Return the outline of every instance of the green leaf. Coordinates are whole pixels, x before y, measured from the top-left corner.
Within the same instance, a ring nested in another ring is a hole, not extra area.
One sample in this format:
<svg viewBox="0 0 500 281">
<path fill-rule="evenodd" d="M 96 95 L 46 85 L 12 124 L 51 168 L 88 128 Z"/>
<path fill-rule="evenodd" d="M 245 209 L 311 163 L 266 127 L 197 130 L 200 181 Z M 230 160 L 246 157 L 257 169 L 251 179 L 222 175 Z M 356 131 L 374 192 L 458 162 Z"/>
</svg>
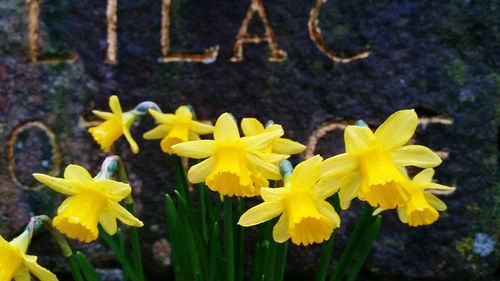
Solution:
<svg viewBox="0 0 500 281">
<path fill-rule="evenodd" d="M 83 253 L 79 252 L 76 252 L 76 256 L 78 260 L 79 264 L 84 276 L 87 281 L 101 281 L 100 277 L 97 274 L 94 268 L 90 262 Z"/>
</svg>

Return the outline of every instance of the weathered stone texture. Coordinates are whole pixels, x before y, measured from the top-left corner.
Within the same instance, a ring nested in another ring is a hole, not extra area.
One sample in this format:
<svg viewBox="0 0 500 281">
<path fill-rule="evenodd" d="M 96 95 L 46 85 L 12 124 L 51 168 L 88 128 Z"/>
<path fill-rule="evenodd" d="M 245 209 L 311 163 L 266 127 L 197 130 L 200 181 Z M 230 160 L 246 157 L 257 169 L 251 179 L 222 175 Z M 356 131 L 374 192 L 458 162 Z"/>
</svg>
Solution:
<svg viewBox="0 0 500 281">
<path fill-rule="evenodd" d="M 94 120 L 90 113 L 92 108 L 107 109 L 107 98 L 112 94 L 118 94 L 127 110 L 143 100 L 154 100 L 167 112 L 182 104 L 193 104 L 200 119 L 213 120 L 224 111 L 231 111 L 237 118 L 253 116 L 263 120 L 271 119 L 284 125 L 287 136 L 305 143 L 316 129 L 326 122 L 364 119 L 373 126 L 379 125 L 390 113 L 403 108 L 414 108 L 423 117 L 445 116 L 454 122 L 450 125 L 433 123 L 417 128 L 416 141 L 434 149 L 448 152 L 449 156 L 437 170 L 437 178 L 441 183 L 458 186 L 455 194 L 445 197 L 449 209 L 436 224 L 428 227 L 410 228 L 399 223 L 395 214 L 385 215 L 382 231 L 362 273 L 366 280 L 492 280 L 498 277 L 500 225 L 500 188 L 498 176 L 498 141 L 500 114 L 500 15 L 500 4 L 496 1 L 329 1 L 320 10 L 320 24 L 324 38 L 330 46 L 341 53 L 350 53 L 370 45 L 372 52 L 367 59 L 345 64 L 334 63 L 321 53 L 309 39 L 307 24 L 311 3 L 287 0 L 263 1 L 281 48 L 288 53 L 288 59 L 280 63 L 266 62 L 267 46 L 245 45 L 245 59 L 237 64 L 229 61 L 237 33 L 250 1 L 230 1 L 172 0 L 171 17 L 171 49 L 177 51 L 198 51 L 220 44 L 219 58 L 213 64 L 185 63 L 157 63 L 160 53 L 161 1 L 120 0 L 118 8 L 118 65 L 104 64 L 106 49 L 106 1 L 42 1 L 40 48 L 41 53 L 76 52 L 79 60 L 52 64 L 28 61 L 27 4 L 20 0 L 2 0 L 0 6 L 0 183 L 0 234 L 9 238 L 21 230 L 31 215 L 45 213 L 52 215 L 61 198 L 49 190 L 36 188 L 29 178 L 31 172 L 63 169 L 69 163 L 81 164 L 96 173 L 103 158 L 85 128 L 86 122 Z M 165 248 L 166 221 L 162 214 L 163 193 L 173 189 L 171 161 L 160 152 L 158 143 L 141 140 L 140 135 L 154 125 L 152 119 L 144 118 L 139 126 L 131 130 L 141 146 L 141 153 L 133 156 L 124 141 L 118 142 L 117 151 L 125 159 L 146 226 L 143 235 L 147 259 L 148 273 L 153 281 L 167 272 L 165 257 L 159 251 Z M 314 264 L 315 249 L 293 248 L 288 273 L 296 277 L 309 276 Z M 42 263 L 60 273 L 66 270 L 55 255 L 56 247 L 40 238 L 32 248 L 40 253 Z M 328 157 L 343 150 L 342 133 L 334 131 L 318 141 L 316 152 Z M 47 148 L 50 137 L 37 127 L 22 132 L 15 144 L 9 143 L 17 129 L 31 121 L 40 121 L 55 134 L 57 149 Z M 77 243 L 101 267 L 113 267 L 117 265 L 98 243 L 86 248 Z M 343 244 L 352 227 L 359 204 L 354 204 L 354 211 L 342 212 L 343 223 L 338 248 Z M 7 155 L 11 145 L 14 152 L 16 181 L 8 168 L 13 160 Z M 60 151 L 61 167 L 54 167 L 52 153 Z M 257 24 L 250 29 L 261 33 L 262 27 Z"/>
</svg>

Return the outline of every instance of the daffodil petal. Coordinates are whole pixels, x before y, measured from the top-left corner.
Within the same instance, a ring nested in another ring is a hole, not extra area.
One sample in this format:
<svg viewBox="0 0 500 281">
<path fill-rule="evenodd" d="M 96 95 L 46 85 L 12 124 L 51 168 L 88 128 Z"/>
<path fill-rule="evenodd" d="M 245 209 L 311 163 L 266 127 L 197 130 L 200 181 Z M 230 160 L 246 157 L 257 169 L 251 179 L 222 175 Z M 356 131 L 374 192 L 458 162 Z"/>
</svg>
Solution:
<svg viewBox="0 0 500 281">
<path fill-rule="evenodd" d="M 147 132 L 143 134 L 143 138 L 149 140 L 157 139 L 161 139 L 168 135 L 170 128 L 170 126 L 162 124 L 158 126 Z"/>
<path fill-rule="evenodd" d="M 438 155 L 428 148 L 424 146 L 418 145 L 407 145 L 390 152 L 393 160 L 397 165 L 402 166 L 414 166 L 424 168 L 431 168 L 439 165 L 442 161 Z"/>
<path fill-rule="evenodd" d="M 316 183 L 319 179 L 321 170 L 322 157 L 318 155 L 310 158 L 298 164 L 293 171 L 291 180 L 293 184 L 293 187 L 298 189 L 305 190 L 310 190 Z"/>
<path fill-rule="evenodd" d="M 400 206 L 396 208 L 398 209 L 397 210 L 398 216 L 401 222 L 406 223 L 408 223 L 407 211 L 407 207 L 405 206 Z"/>
<path fill-rule="evenodd" d="M 101 213 L 100 217 L 99 222 L 103 228 L 109 235 L 113 235 L 116 234 L 117 230 L 117 219 L 115 215 L 108 208 L 104 208 Z"/>
<path fill-rule="evenodd" d="M 342 209 L 345 210 L 349 208 L 350 204 L 350 203 L 358 194 L 360 189 L 363 182 L 363 178 L 360 174 L 355 174 L 351 179 L 350 181 L 345 187 L 341 187 L 339 192 L 340 204 Z"/>
<path fill-rule="evenodd" d="M 321 169 L 322 177 L 335 175 L 349 173 L 358 168 L 358 164 L 357 159 L 353 157 L 346 153 L 343 153 L 326 159 L 323 161 Z"/>
<path fill-rule="evenodd" d="M 273 238 L 276 242 L 281 243 L 282 243 L 286 241 L 290 238 L 290 234 L 288 228 L 289 224 L 289 220 L 287 212 L 285 210 L 281 216 L 276 224 L 273 229 Z"/>
<path fill-rule="evenodd" d="M 369 128 L 360 126 L 347 126 L 344 133 L 344 138 L 345 142 L 346 152 L 350 154 L 356 154 L 365 151 L 373 141 L 375 137 L 374 137 L 373 133 Z"/>
<path fill-rule="evenodd" d="M 120 116 L 122 115 L 122 111 L 118 97 L 115 95 L 114 95 L 109 98 L 109 106 L 112 111 L 116 116 Z"/>
<path fill-rule="evenodd" d="M 415 186 L 419 187 L 423 187 L 429 185 L 431 182 L 434 175 L 434 169 L 430 168 L 422 171 L 413 177 L 415 178 L 411 179 Z"/>
<path fill-rule="evenodd" d="M 264 200 L 265 201 L 269 202 L 271 201 L 275 201 L 283 198 L 283 196 L 288 192 L 284 189 L 286 188 L 261 188 L 260 195 Z"/>
<path fill-rule="evenodd" d="M 171 114 L 164 114 L 153 109 L 149 109 L 148 111 L 151 116 L 158 122 L 165 125 L 172 125 L 174 118 L 175 120 L 175 115 Z"/>
<path fill-rule="evenodd" d="M 213 133 L 214 129 L 214 127 L 210 124 L 204 124 L 204 123 L 193 120 L 190 123 L 190 130 L 198 134 L 209 134 Z"/>
<path fill-rule="evenodd" d="M 418 117 L 414 110 L 402 110 L 393 114 L 382 124 L 378 128 L 374 133 L 377 140 L 379 144 L 383 146 L 388 150 L 401 146 L 407 143 L 410 139 L 414 133 L 417 127 L 418 123 Z"/>
<path fill-rule="evenodd" d="M 17 271 L 14 277 L 14 280 L 17 281 L 31 281 L 31 278 L 29 270 L 26 266 L 22 265 Z"/>
<path fill-rule="evenodd" d="M 425 186 L 425 188 L 423 189 L 429 190 L 427 189 L 434 190 L 450 191 L 454 191 L 457 189 L 454 187 L 452 187 L 436 183 L 430 183 L 429 185 Z"/>
<path fill-rule="evenodd" d="M 88 171 L 83 167 L 78 165 L 70 164 L 65 169 L 64 174 L 64 178 L 67 180 L 78 182 L 85 184 L 87 184 L 93 181 L 92 177 Z"/>
<path fill-rule="evenodd" d="M 197 183 L 204 182 L 207 177 L 213 169 L 214 167 L 215 161 L 215 157 L 209 157 L 209 158 L 191 167 L 188 172 L 188 178 L 191 183 Z"/>
<path fill-rule="evenodd" d="M 246 154 L 247 163 L 249 170 L 264 177 L 268 179 L 277 180 L 281 179 L 281 174 L 279 168 L 271 163 L 266 162 L 257 156 L 250 153 Z"/>
<path fill-rule="evenodd" d="M 271 163 L 276 164 L 283 160 L 287 159 L 291 156 L 287 155 L 273 153 L 257 152 L 251 152 L 256 155 L 264 161 L 267 162 Z"/>
<path fill-rule="evenodd" d="M 437 210 L 440 211 L 445 211 L 447 208 L 446 204 L 444 202 L 434 195 L 429 193 L 424 193 L 424 196 L 428 203 Z"/>
<path fill-rule="evenodd" d="M 225 113 L 220 116 L 216 122 L 214 130 L 214 139 L 218 141 L 231 141 L 240 139 L 240 136 L 237 124 L 231 115 L 227 113 Z"/>
<path fill-rule="evenodd" d="M 125 127 L 123 129 L 123 133 L 129 144 L 133 153 L 136 154 L 139 152 L 139 148 L 137 144 L 131 135 L 129 129 Z"/>
<path fill-rule="evenodd" d="M 270 202 L 265 202 L 258 205 L 246 211 L 239 219 L 238 224 L 245 227 L 256 225 L 272 219 L 282 213 L 285 208 L 284 204 L 282 200 Z"/>
<path fill-rule="evenodd" d="M 315 203 L 320 213 L 325 216 L 332 220 L 334 224 L 334 228 L 335 228 L 339 227 L 341 222 L 339 216 L 333 207 L 327 202 L 323 200 L 316 200 L 316 202 Z"/>
<path fill-rule="evenodd" d="M 55 191 L 62 194 L 71 195 L 77 194 L 79 191 L 79 185 L 74 184 L 68 180 L 50 176 L 43 174 L 37 173 L 33 174 L 33 175 L 37 181 L 38 181 Z"/>
<path fill-rule="evenodd" d="M 380 207 L 379 207 L 377 208 L 376 208 L 372 214 L 372 216 L 376 216 L 382 212 L 384 211 L 384 209 Z"/>
<path fill-rule="evenodd" d="M 114 114 L 109 112 L 107 112 L 96 110 L 92 110 L 92 113 L 98 117 L 102 119 L 107 120 L 114 116 Z"/>
<path fill-rule="evenodd" d="M 24 258 L 24 264 L 34 276 L 35 276 L 41 281 L 58 281 L 57 277 L 51 272 L 36 263 L 38 257 L 34 256 L 25 255 Z"/>
<path fill-rule="evenodd" d="M 290 140 L 291 139 L 281 138 L 277 138 L 273 143 L 272 151 L 276 153 L 291 155 L 302 153 L 306 148 L 306 146 L 298 142 Z"/>
<path fill-rule="evenodd" d="M 212 156 L 215 152 L 216 146 L 215 141 L 211 140 L 200 140 L 196 141 L 191 141 L 177 144 L 172 146 L 173 152 L 178 155 L 191 158 L 198 159 L 206 158 Z"/>
<path fill-rule="evenodd" d="M 108 207 L 113 214 L 115 216 L 121 221 L 126 224 L 131 226 L 138 227 L 142 227 L 143 223 L 137 218 L 130 213 L 123 207 L 118 203 L 110 200 L 108 200 Z"/>
<path fill-rule="evenodd" d="M 241 127 L 243 132 L 245 136 L 252 136 L 257 135 L 263 133 L 265 129 L 262 123 L 260 122 L 255 118 L 243 118 L 241 122 Z"/>
<path fill-rule="evenodd" d="M 96 180 L 95 183 L 96 187 L 100 190 L 104 192 L 108 197 L 109 198 L 115 201 L 121 201 L 131 193 L 131 188 L 129 184 L 124 183 L 111 180 Z"/>
<path fill-rule="evenodd" d="M 345 186 L 348 181 L 352 178 L 352 173 L 330 177 L 325 177 L 321 178 L 319 182 L 311 189 L 311 193 L 312 193 L 319 199 L 326 199 L 334 194 L 339 191 L 340 187 Z"/>
<path fill-rule="evenodd" d="M 283 135 L 284 131 L 282 129 L 280 130 L 275 130 L 270 132 L 262 133 L 257 135 L 246 137 L 241 138 L 241 140 L 245 145 L 247 150 L 249 151 L 262 150 L 269 146 L 273 141 L 274 140 L 282 135 Z"/>
</svg>

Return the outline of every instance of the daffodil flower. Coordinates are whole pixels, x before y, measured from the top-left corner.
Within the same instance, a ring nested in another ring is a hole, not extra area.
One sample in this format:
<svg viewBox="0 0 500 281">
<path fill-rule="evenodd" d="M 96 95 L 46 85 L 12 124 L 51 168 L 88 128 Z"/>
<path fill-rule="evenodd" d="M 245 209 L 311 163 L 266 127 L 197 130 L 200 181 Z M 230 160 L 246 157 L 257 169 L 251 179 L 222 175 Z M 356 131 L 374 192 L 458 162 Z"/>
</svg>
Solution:
<svg viewBox="0 0 500 281">
<path fill-rule="evenodd" d="M 93 178 L 83 167 L 75 165 L 69 165 L 65 170 L 63 179 L 42 174 L 32 174 L 36 179 L 50 188 L 58 192 L 69 196 L 60 206 L 57 211 L 57 215 L 53 220 L 53 226 L 62 233 L 73 239 L 77 239 L 83 242 L 90 242 L 96 240 L 99 234 L 98 223 L 100 223 L 105 231 L 110 235 L 114 235 L 117 231 L 117 219 L 128 225 L 140 227 L 144 224 L 118 203 L 127 197 L 131 192 L 131 188 L 129 184 L 122 183 L 107 179 Z"/>
<path fill-rule="evenodd" d="M 109 98 L 109 106 L 112 112 L 107 112 L 95 110 L 91 111 L 98 117 L 106 120 L 98 126 L 87 129 L 94 139 L 100 146 L 103 151 L 107 152 L 115 141 L 123 134 L 129 143 L 133 153 L 139 153 L 139 147 L 132 137 L 130 132 L 130 128 L 138 116 L 138 114 L 133 110 L 123 113 L 117 96 L 114 95 Z"/>
<path fill-rule="evenodd" d="M 279 169 L 276 165 L 272 164 L 274 159 L 278 158 L 283 159 L 282 155 L 269 153 L 264 156 L 260 155 L 260 152 L 271 144 L 273 140 L 283 135 L 283 130 L 281 129 L 249 137 L 240 137 L 237 124 L 233 117 L 228 113 L 224 113 L 218 119 L 215 125 L 214 132 L 214 140 L 201 140 L 185 142 L 172 146 L 172 150 L 176 155 L 198 159 L 208 158 L 200 163 L 191 167 L 188 172 L 188 178 L 190 182 L 195 183 L 205 182 L 210 189 L 223 195 L 234 196 L 255 196 L 259 194 L 261 186 L 254 184 L 255 175 L 259 175 L 267 179 L 277 180 L 281 178 Z"/>
<path fill-rule="evenodd" d="M 438 219 L 439 215 L 438 211 L 445 211 L 447 208 L 446 204 L 437 197 L 431 193 L 434 190 L 440 190 L 453 191 L 454 188 L 431 182 L 434 174 L 434 169 L 430 168 L 424 170 L 418 174 L 410 181 L 408 181 L 411 198 L 406 204 L 398 207 L 397 209 L 398 215 L 401 221 L 411 226 L 419 226 L 432 224 Z"/>
<path fill-rule="evenodd" d="M 418 118 L 414 110 L 402 110 L 393 114 L 373 133 L 368 127 L 360 126 L 348 126 L 344 133 L 346 152 L 325 160 L 322 170 L 323 184 L 333 189 L 340 188 L 339 195 L 342 209 L 347 209 L 352 199 L 357 196 L 362 200 L 366 200 L 371 206 L 389 209 L 403 205 L 411 198 L 411 192 L 404 186 L 405 178 L 401 170 L 404 166 L 415 166 L 423 168 L 429 168 L 437 166 L 443 161 L 427 147 L 418 145 L 405 145 L 411 138 L 418 124 Z"/>
<path fill-rule="evenodd" d="M 30 235 L 29 231 L 25 231 L 19 236 L 10 242 L 8 242 L 0 235 L 0 281 L 10 281 L 14 279 L 17 281 L 31 281 L 30 273 L 37 277 L 41 281 L 58 281 L 57 277 L 52 273 L 38 264 L 36 256 L 28 255 L 26 254 L 30 241 Z"/>
<path fill-rule="evenodd" d="M 308 245 L 314 243 L 320 243 L 329 239 L 334 229 L 340 226 L 340 218 L 331 205 L 325 199 L 332 195 L 331 190 L 319 184 L 321 172 L 322 158 L 318 155 L 307 160 L 299 164 L 295 169 L 291 175 L 284 175 L 284 187 L 278 188 L 261 188 L 261 195 L 265 202 L 250 209 L 241 216 L 238 223 L 243 226 L 251 226 L 259 224 L 281 215 L 273 230 L 273 237 L 275 241 L 281 243 L 287 241 L 290 237 L 295 245 Z"/>
<path fill-rule="evenodd" d="M 148 140 L 153 139 L 162 139 L 160 145 L 163 152 L 172 154 L 172 150 L 171 146 L 173 145 L 191 140 L 200 140 L 199 134 L 209 134 L 213 132 L 213 126 L 193 120 L 193 114 L 188 106 L 180 106 L 175 112 L 175 114 L 163 114 L 152 109 L 148 111 L 160 125 L 144 134 L 143 137 Z"/>
<path fill-rule="evenodd" d="M 305 146 L 297 142 L 284 138 L 276 138 L 268 147 L 264 149 L 264 152 L 271 153 L 276 153 L 286 155 L 292 155 L 297 154 L 303 152 L 306 148 Z M 269 132 L 277 130 L 282 130 L 281 125 L 275 124 L 271 124 L 265 127 L 264 128 L 263 124 L 254 118 L 243 118 L 241 123 L 241 127 L 243 132 L 245 136 L 254 136 L 262 133 Z"/>
</svg>

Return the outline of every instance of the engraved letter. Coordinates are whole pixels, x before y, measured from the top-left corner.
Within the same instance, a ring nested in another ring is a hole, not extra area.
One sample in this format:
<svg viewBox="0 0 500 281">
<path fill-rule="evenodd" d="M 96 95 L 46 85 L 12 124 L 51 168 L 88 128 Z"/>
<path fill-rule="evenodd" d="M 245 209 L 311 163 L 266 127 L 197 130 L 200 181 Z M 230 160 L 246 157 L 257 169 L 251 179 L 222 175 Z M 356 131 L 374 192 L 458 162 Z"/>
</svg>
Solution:
<svg viewBox="0 0 500 281">
<path fill-rule="evenodd" d="M 169 35 L 170 19 L 170 10 L 171 0 L 162 0 L 162 6 L 161 41 L 161 48 L 162 56 L 158 61 L 162 63 L 175 62 L 194 62 L 211 63 L 215 61 L 218 55 L 219 46 L 217 45 L 206 50 L 202 53 L 170 53 L 170 39 Z"/>
<path fill-rule="evenodd" d="M 266 14 L 262 0 L 252 0 L 251 5 L 243 21 L 237 36 L 237 39 L 234 48 L 234 53 L 231 59 L 234 63 L 243 59 L 243 44 L 250 43 L 257 44 L 263 42 L 267 42 L 271 50 L 271 56 L 267 59 L 272 62 L 278 62 L 286 59 L 286 52 L 281 49 L 278 44 L 277 39 L 272 29 L 268 18 Z M 248 34 L 248 28 L 251 20 L 256 12 L 262 21 L 265 29 L 265 34 L 262 36 Z"/>
<path fill-rule="evenodd" d="M 348 63 L 354 60 L 358 60 L 367 58 L 370 53 L 370 49 L 368 45 L 364 51 L 347 56 L 343 56 L 338 54 L 334 51 L 328 47 L 326 43 L 321 36 L 321 31 L 319 27 L 319 22 L 318 18 L 320 7 L 328 0 L 315 0 L 315 3 L 310 12 L 310 15 L 308 23 L 308 28 L 311 40 L 312 40 L 320 51 L 335 62 L 342 63 Z"/>
</svg>

